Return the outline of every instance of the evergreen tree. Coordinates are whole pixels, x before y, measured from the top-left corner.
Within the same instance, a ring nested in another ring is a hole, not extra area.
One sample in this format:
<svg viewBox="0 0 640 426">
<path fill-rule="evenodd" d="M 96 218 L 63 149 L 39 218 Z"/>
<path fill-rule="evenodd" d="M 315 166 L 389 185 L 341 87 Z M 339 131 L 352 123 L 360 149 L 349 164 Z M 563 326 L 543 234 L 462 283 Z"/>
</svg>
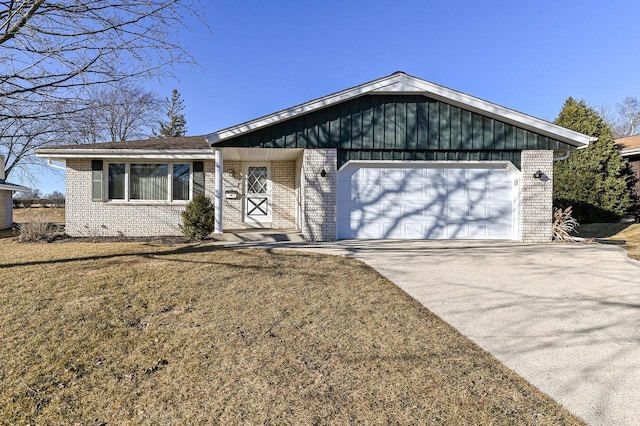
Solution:
<svg viewBox="0 0 640 426">
<path fill-rule="evenodd" d="M 184 235 L 191 239 L 204 240 L 215 230 L 215 209 L 210 200 L 202 194 L 199 194 L 187 205 L 185 210 L 182 214 L 183 223 L 179 226 Z"/>
<path fill-rule="evenodd" d="M 156 134 L 154 130 L 154 136 L 165 138 L 170 137 L 184 137 L 187 131 L 186 123 L 186 119 L 183 113 L 184 107 L 184 103 L 177 89 L 173 89 L 171 98 L 165 98 L 166 112 L 166 116 L 168 117 L 168 121 L 159 122 L 159 130 Z"/>
<path fill-rule="evenodd" d="M 634 203 L 633 189 L 634 181 L 627 164 L 613 144 L 613 131 L 601 116 L 583 100 L 577 101 L 570 97 L 565 102 L 554 123 L 587 135 L 597 137 L 597 141 L 592 143 L 586 148 L 572 152 L 568 159 L 554 163 L 554 204 L 559 207 L 573 206 L 574 217 L 582 222 L 615 221 L 632 210 Z"/>
</svg>

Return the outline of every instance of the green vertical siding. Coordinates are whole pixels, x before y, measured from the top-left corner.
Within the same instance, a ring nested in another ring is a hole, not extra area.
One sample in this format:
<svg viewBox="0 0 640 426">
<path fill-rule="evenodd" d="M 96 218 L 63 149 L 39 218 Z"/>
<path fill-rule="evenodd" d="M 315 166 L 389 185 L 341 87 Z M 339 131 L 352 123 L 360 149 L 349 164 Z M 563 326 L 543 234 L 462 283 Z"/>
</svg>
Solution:
<svg viewBox="0 0 640 426">
<path fill-rule="evenodd" d="M 350 160 L 466 160 L 470 161 L 489 160 L 508 160 L 519 166 L 521 151 L 527 149 L 546 149 L 563 150 L 572 148 L 567 144 L 467 110 L 419 95 L 367 95 L 284 121 L 219 143 L 218 147 L 308 148 L 338 148 L 338 167 Z"/>
</svg>

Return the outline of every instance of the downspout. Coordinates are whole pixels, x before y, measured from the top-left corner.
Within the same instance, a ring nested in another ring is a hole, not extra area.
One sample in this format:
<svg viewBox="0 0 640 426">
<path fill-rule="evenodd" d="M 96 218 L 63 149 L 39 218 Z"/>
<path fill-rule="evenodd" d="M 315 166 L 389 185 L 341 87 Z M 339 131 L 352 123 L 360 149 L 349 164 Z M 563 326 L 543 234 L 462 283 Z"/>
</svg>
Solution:
<svg viewBox="0 0 640 426">
<path fill-rule="evenodd" d="M 59 165 L 53 164 L 52 160 L 48 158 L 47 163 L 50 167 L 66 171 L 66 167 L 61 166 Z"/>
<path fill-rule="evenodd" d="M 222 152 L 218 149 L 214 149 L 215 157 L 214 184 L 214 204 L 215 212 L 214 233 L 218 234 L 222 234 L 223 212 L 223 157 Z"/>
<path fill-rule="evenodd" d="M 566 150 L 564 155 L 563 155 L 559 157 L 554 157 L 553 162 L 560 161 L 566 160 L 569 156 L 571 151 L 570 150 Z M 588 144 L 579 147 L 576 149 L 583 149 L 589 146 L 589 144 L 598 140 L 598 138 L 590 135 Z"/>
</svg>

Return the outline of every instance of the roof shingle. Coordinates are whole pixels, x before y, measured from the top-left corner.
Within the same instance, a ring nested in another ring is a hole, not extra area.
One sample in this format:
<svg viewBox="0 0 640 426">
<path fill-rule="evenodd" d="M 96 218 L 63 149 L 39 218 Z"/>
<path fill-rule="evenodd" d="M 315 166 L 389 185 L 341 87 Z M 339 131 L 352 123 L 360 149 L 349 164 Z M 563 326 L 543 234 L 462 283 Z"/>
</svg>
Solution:
<svg viewBox="0 0 640 426">
<path fill-rule="evenodd" d="M 624 150 L 625 149 L 629 149 L 640 148 L 640 135 L 635 135 L 633 136 L 616 139 L 614 142 L 615 144 Z"/>
<path fill-rule="evenodd" d="M 207 150 L 211 149 L 204 136 L 190 136 L 188 137 L 160 138 L 153 138 L 142 140 L 119 142 L 110 142 L 91 144 L 79 144 L 56 146 L 51 148 L 60 149 L 111 149 L 115 150 L 126 149 L 155 150 L 177 150 L 175 149 L 185 150 L 198 149 Z"/>
</svg>

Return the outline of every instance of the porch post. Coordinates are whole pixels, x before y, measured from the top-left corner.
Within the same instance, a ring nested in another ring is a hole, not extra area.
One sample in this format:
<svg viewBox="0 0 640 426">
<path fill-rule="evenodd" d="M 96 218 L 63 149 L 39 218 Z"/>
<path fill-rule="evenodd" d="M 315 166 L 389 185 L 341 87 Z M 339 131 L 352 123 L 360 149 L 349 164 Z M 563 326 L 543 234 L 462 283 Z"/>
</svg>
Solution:
<svg viewBox="0 0 640 426">
<path fill-rule="evenodd" d="M 215 149 L 215 156 L 214 183 L 215 189 L 214 196 L 215 220 L 214 233 L 222 233 L 223 213 L 223 157 L 222 153 L 219 149 Z"/>
</svg>

